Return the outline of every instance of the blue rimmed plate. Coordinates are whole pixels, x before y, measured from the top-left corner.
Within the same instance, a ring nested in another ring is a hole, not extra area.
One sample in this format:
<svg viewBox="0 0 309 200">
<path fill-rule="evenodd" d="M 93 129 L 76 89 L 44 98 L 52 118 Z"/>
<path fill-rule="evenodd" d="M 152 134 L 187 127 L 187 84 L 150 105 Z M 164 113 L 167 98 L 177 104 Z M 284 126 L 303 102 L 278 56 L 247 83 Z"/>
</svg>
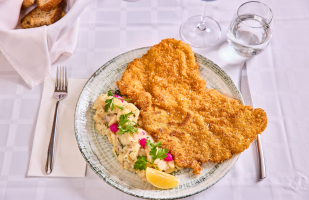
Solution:
<svg viewBox="0 0 309 200">
<path fill-rule="evenodd" d="M 94 102 L 99 95 L 107 92 L 109 88 L 117 89 L 116 83 L 121 77 L 126 68 L 127 64 L 134 60 L 135 58 L 139 58 L 148 51 L 151 47 L 144 47 L 127 52 L 120 55 L 107 62 L 94 73 L 89 79 L 85 85 L 81 93 L 76 106 L 75 115 L 75 132 L 78 145 L 82 154 L 89 165 L 97 175 L 109 184 L 123 192 L 138 197 L 150 199 L 171 199 L 182 198 L 196 194 L 210 187 L 216 183 L 228 173 L 238 159 L 239 155 L 235 155 L 230 159 L 218 164 L 214 164 L 209 162 L 202 165 L 202 170 L 200 175 L 194 175 L 190 169 L 184 169 L 173 174 L 180 178 L 180 183 L 176 188 L 168 190 L 160 190 L 147 183 L 143 182 L 135 173 L 121 168 L 120 164 L 116 160 L 112 151 L 112 146 L 109 142 L 106 136 L 99 135 L 95 130 L 93 116 L 95 112 L 92 108 Z M 199 54 L 195 53 L 197 64 L 198 62 L 201 75 L 207 82 L 207 88 L 215 88 L 221 93 L 233 98 L 239 100 L 243 103 L 242 97 L 239 91 L 229 76 L 219 67 L 211 61 Z"/>
</svg>

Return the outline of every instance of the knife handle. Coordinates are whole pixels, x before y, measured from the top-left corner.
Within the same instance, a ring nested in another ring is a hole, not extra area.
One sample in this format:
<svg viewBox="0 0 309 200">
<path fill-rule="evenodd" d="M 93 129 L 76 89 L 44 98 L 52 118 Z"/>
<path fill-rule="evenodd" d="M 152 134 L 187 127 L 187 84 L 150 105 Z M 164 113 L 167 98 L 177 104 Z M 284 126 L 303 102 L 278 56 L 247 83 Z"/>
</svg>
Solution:
<svg viewBox="0 0 309 200">
<path fill-rule="evenodd" d="M 262 144 L 261 139 L 259 134 L 257 137 L 256 143 L 257 141 L 257 148 L 258 156 L 259 172 L 259 181 L 264 180 L 262 179 L 266 178 L 267 174 L 266 173 L 266 169 L 264 157 Z"/>
</svg>

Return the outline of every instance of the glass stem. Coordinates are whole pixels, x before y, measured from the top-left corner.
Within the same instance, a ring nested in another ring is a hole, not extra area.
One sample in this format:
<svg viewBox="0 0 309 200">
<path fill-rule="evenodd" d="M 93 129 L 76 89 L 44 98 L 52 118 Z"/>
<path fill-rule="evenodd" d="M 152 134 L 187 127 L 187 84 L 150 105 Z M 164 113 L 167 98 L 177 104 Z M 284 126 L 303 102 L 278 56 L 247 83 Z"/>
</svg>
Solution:
<svg viewBox="0 0 309 200">
<path fill-rule="evenodd" d="M 206 18 L 206 9 L 207 11 L 206 6 L 207 1 L 204 1 L 203 6 L 203 11 L 201 17 L 201 21 L 198 25 L 197 28 L 202 31 L 205 31 L 206 30 L 206 26 L 205 22 Z"/>
</svg>

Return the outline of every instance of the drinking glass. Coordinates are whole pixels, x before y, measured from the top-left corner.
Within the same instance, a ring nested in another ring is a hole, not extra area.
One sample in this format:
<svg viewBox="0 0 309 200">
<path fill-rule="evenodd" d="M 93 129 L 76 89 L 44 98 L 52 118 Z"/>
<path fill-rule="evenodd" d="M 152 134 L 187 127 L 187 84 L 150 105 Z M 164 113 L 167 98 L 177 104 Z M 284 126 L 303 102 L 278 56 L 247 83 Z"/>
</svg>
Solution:
<svg viewBox="0 0 309 200">
<path fill-rule="evenodd" d="M 263 3 L 255 1 L 251 1 L 243 4 L 238 8 L 237 12 L 234 16 L 228 30 L 227 35 L 227 40 L 230 46 L 240 55 L 246 57 L 251 57 L 252 55 L 256 55 L 262 52 L 269 44 L 272 36 L 272 31 L 273 17 L 272 10 L 268 6 Z"/>
<path fill-rule="evenodd" d="M 210 46 L 214 44 L 218 41 L 221 36 L 221 28 L 218 22 L 211 18 L 206 16 L 206 7 L 207 2 L 213 1 L 217 1 L 215 0 L 201 0 L 204 1 L 204 2 L 202 15 L 198 15 L 191 17 L 184 22 L 183 23 L 180 28 L 180 35 L 183 41 L 194 47 L 206 47 Z"/>
</svg>

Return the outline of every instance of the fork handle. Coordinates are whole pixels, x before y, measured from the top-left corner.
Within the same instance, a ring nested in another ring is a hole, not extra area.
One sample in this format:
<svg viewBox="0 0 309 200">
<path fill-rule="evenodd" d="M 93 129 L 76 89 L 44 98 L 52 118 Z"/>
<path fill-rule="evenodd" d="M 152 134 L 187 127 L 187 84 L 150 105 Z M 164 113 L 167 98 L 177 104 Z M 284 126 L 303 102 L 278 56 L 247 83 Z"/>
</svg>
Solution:
<svg viewBox="0 0 309 200">
<path fill-rule="evenodd" d="M 267 177 L 266 172 L 266 167 L 264 157 L 262 144 L 261 139 L 259 134 L 257 137 L 256 143 L 257 142 L 258 159 L 259 167 L 259 181 L 260 181 Z"/>
<path fill-rule="evenodd" d="M 58 109 L 59 101 L 57 101 L 55 109 L 54 118 L 52 128 L 50 140 L 48 148 L 46 164 L 45 169 L 47 174 L 48 174 L 52 173 L 54 160 L 54 149 L 55 137 L 56 127 L 57 119 Z"/>
</svg>

